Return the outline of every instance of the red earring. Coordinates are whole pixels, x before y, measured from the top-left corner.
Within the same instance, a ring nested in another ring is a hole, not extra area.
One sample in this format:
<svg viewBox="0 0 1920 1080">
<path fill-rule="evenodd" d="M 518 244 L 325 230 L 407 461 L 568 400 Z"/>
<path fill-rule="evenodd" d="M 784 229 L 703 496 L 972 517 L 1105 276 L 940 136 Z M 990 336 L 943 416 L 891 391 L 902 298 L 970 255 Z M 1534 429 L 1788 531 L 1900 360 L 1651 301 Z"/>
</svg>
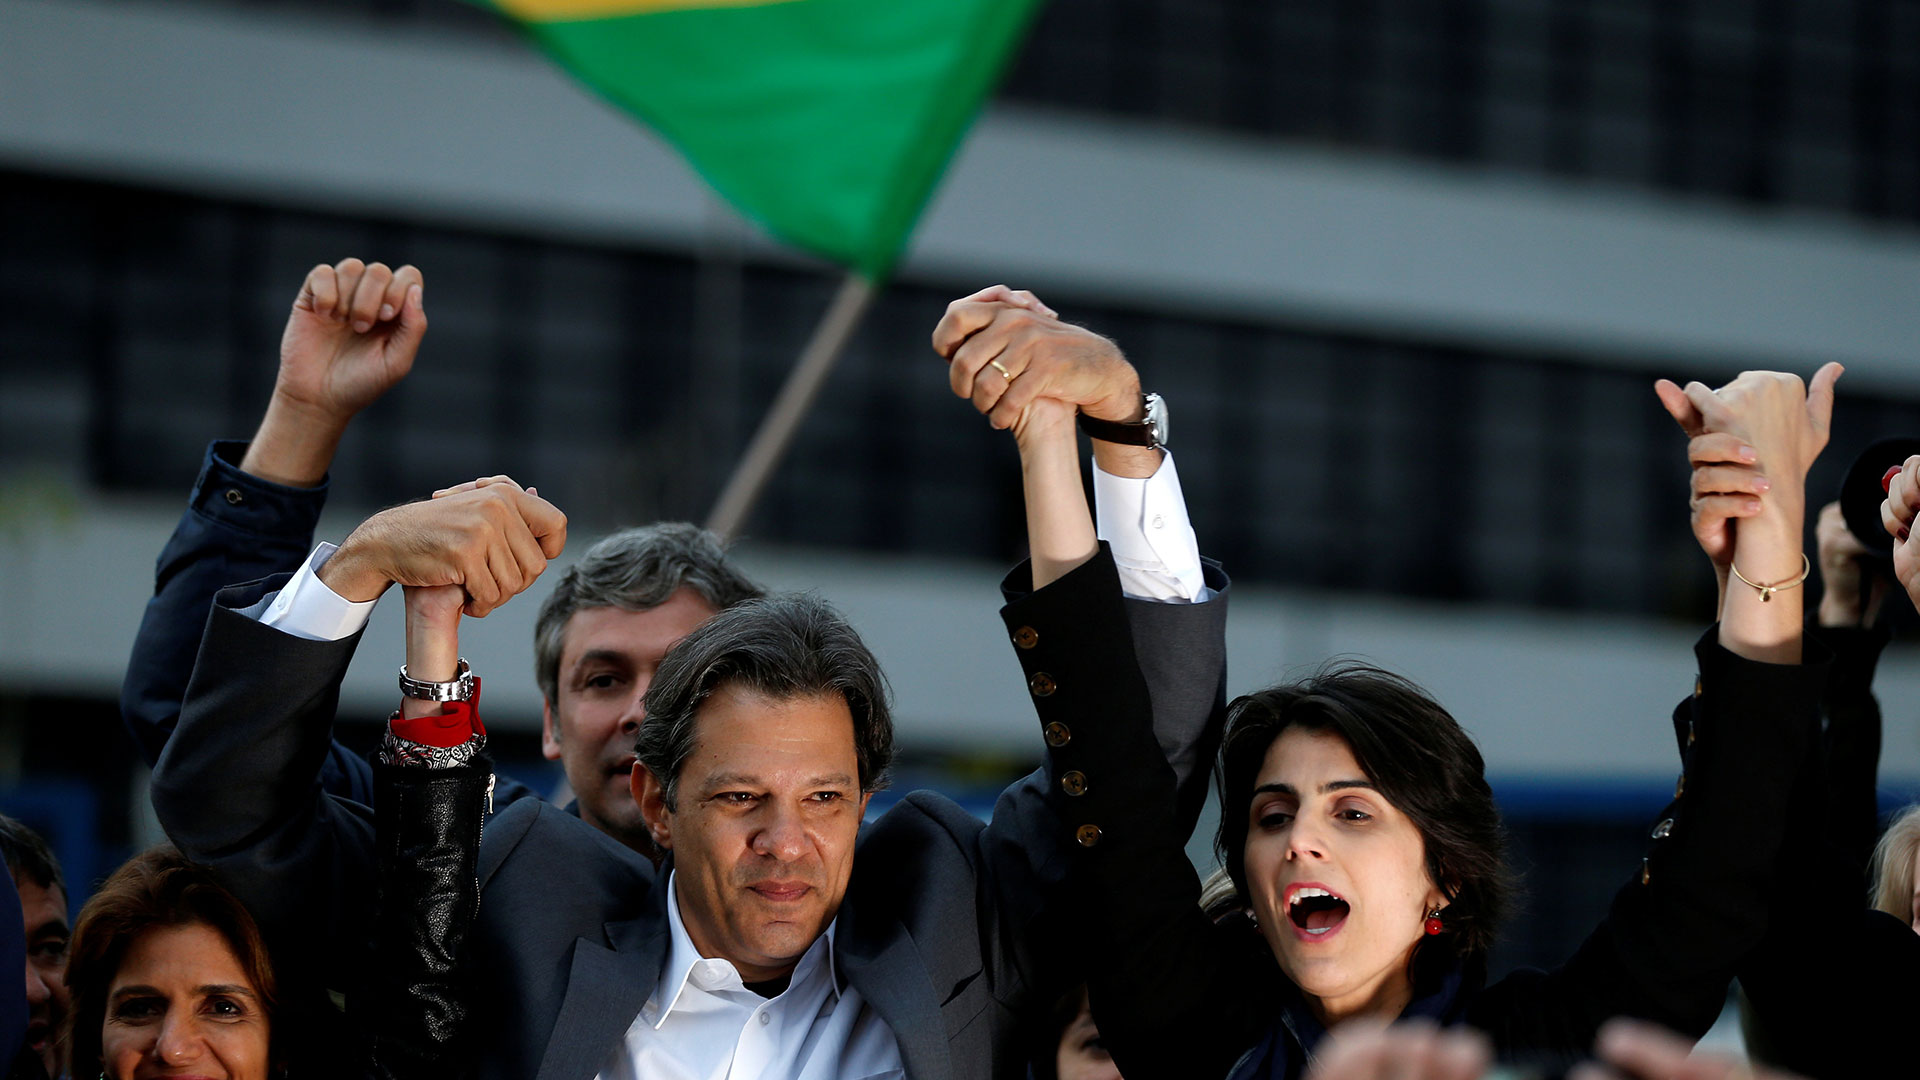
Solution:
<svg viewBox="0 0 1920 1080">
<path fill-rule="evenodd" d="M 1424 925 L 1425 933 L 1429 936 L 1435 936 L 1440 934 L 1444 931 L 1445 927 L 1440 917 L 1440 911 L 1437 907 L 1431 911 L 1425 921 Z"/>
</svg>

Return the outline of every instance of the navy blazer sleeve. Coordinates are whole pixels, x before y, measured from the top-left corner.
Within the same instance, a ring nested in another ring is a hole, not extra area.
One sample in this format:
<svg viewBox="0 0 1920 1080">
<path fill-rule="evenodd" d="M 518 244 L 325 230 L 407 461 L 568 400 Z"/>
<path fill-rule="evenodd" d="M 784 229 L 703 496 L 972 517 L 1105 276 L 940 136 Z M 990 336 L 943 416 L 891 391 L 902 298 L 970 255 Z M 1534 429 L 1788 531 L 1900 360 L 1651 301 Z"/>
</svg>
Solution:
<svg viewBox="0 0 1920 1080">
<path fill-rule="evenodd" d="M 156 763 L 176 727 L 193 663 L 216 593 L 228 586 L 298 569 L 313 546 L 315 527 L 329 489 L 326 480 L 314 488 L 296 488 L 267 481 L 240 470 L 247 443 L 217 440 L 209 446 L 187 508 L 157 560 L 154 596 L 149 600 L 129 660 L 121 695 L 122 718 L 137 749 L 150 766 Z M 334 742 L 321 766 L 322 789 L 365 804 L 372 801 L 372 770 L 365 760 Z"/>
</svg>

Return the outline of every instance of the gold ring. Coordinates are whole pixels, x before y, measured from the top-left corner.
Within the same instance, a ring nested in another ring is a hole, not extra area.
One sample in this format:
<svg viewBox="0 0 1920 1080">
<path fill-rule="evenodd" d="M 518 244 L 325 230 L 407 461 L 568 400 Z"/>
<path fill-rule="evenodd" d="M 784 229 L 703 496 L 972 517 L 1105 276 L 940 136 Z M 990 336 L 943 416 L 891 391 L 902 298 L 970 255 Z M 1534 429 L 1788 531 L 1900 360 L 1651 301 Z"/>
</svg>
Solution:
<svg viewBox="0 0 1920 1080">
<path fill-rule="evenodd" d="M 997 358 L 989 361 L 989 365 L 998 371 L 1009 384 L 1014 379 L 1014 375 L 1006 369 Z"/>
</svg>

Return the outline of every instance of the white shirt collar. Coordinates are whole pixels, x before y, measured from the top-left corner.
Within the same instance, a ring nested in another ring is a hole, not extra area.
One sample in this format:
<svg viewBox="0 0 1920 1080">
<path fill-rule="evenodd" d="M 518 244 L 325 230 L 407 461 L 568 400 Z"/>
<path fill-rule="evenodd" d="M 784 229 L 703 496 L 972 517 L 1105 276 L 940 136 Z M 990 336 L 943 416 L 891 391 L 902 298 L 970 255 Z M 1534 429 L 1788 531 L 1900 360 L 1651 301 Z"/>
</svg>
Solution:
<svg viewBox="0 0 1920 1080">
<path fill-rule="evenodd" d="M 653 1002 L 666 1002 L 658 1010 L 651 1025 L 656 1031 L 663 1025 L 691 983 L 699 990 L 707 992 L 738 991 L 751 994 L 731 962 L 721 958 L 705 958 L 694 945 L 684 925 L 677 899 L 676 872 L 670 872 L 667 881 L 667 905 L 670 934 L 670 943 L 662 978 L 652 997 Z M 787 990 L 775 998 L 790 994 L 804 982 L 824 976 L 836 1001 L 841 995 L 840 980 L 834 962 L 833 944 L 838 916 L 810 946 L 797 963 Z"/>
</svg>

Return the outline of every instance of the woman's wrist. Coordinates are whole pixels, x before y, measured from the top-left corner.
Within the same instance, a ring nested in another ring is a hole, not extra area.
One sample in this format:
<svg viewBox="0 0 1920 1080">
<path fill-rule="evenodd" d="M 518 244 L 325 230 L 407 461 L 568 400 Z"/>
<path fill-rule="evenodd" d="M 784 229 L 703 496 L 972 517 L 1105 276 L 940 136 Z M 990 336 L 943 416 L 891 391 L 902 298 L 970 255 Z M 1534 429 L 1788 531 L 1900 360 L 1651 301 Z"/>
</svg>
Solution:
<svg viewBox="0 0 1920 1080">
<path fill-rule="evenodd" d="M 1055 407 L 1033 416 L 1016 434 L 1020 451 L 1034 589 L 1038 590 L 1086 562 L 1099 548 L 1081 474 L 1078 438 L 1071 407 Z M 1054 402 L 1039 402 L 1035 405 L 1056 406 Z"/>
<path fill-rule="evenodd" d="M 1804 498 L 1797 495 L 1797 484 L 1781 483 L 1763 499 L 1762 513 L 1737 523 L 1735 548 L 1721 614 L 1720 644 L 1738 655 L 1761 662 L 1791 664 L 1801 661 L 1805 600 L 1802 592 L 1808 568 L 1803 547 Z"/>
<path fill-rule="evenodd" d="M 1767 583 L 1798 575 L 1807 567 L 1804 558 L 1804 515 L 1796 504 L 1767 502 L 1759 515 L 1739 521 L 1736 526 L 1736 538 L 1730 568 L 1749 581 Z M 1732 584 L 1736 588 L 1740 583 L 1736 578 Z"/>
<path fill-rule="evenodd" d="M 450 682 L 458 677 L 460 663 L 459 640 L 460 605 L 464 600 L 464 591 L 455 585 L 432 588 L 407 588 L 406 593 L 406 637 L 405 664 L 408 677 L 421 682 Z M 409 718 L 439 714 L 442 702 L 404 697 L 401 714 Z"/>
</svg>

